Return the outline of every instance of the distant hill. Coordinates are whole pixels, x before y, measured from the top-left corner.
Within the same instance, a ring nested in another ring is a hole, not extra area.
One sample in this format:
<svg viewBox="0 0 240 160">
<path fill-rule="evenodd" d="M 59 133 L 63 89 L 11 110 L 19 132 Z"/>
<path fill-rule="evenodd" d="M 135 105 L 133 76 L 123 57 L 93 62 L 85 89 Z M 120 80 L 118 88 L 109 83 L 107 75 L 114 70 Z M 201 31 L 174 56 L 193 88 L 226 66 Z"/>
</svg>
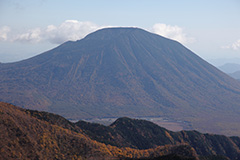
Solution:
<svg viewBox="0 0 240 160">
<path fill-rule="evenodd" d="M 226 58 L 221 58 L 211 59 L 207 59 L 208 62 L 213 65 L 217 67 L 220 66 L 222 66 L 227 63 L 239 64 L 240 62 L 240 58 L 235 57 L 233 58 L 228 58 L 224 57 Z"/>
<path fill-rule="evenodd" d="M 218 67 L 220 70 L 228 74 L 230 74 L 236 72 L 236 71 L 240 71 L 240 64 L 232 63 L 227 63 L 223 65 Z"/>
<path fill-rule="evenodd" d="M 226 73 L 230 76 L 235 79 L 240 80 L 240 64 L 232 63 L 228 63 L 223 65 L 218 67 L 220 70 Z"/>
<path fill-rule="evenodd" d="M 109 160 L 132 159 L 164 158 L 173 159 L 172 157 L 177 157 L 186 160 L 197 160 L 198 158 L 193 148 L 186 144 L 174 145 L 159 146 L 153 149 L 142 150 L 127 148 L 119 148 L 94 141 L 80 131 L 74 131 L 70 129 L 63 128 L 62 126 L 68 126 L 65 122 L 75 128 L 75 125 L 68 122 L 62 117 L 44 112 L 28 111 L 0 101 L 0 159 L 8 159 L 6 160 L 19 159 L 29 160 L 36 159 L 42 160 L 49 159 L 76 159 L 80 160 L 84 159 L 91 160 Z M 44 117 L 52 122 L 50 123 L 40 119 Z M 33 113 L 35 117 L 31 116 Z"/>
<path fill-rule="evenodd" d="M 137 28 L 107 28 L 95 32 L 88 35 L 83 39 L 73 42 L 67 42 L 51 50 L 29 59 L 14 63 L 0 64 L 0 101 L 9 102 L 25 108 L 42 110 L 59 114 L 67 118 L 77 119 L 99 117 L 148 116 L 165 116 L 172 119 L 190 122 L 193 128 L 203 132 L 218 133 L 228 135 L 240 135 L 240 83 L 217 69 L 177 42 Z"/>
<path fill-rule="evenodd" d="M 114 123 L 109 126 L 105 126 L 97 124 L 80 121 L 76 123 L 72 123 L 60 116 L 52 113 L 29 110 L 19 108 L 7 103 L 0 102 L 0 159 L 87 159 L 94 160 L 109 159 L 113 160 L 127 159 L 135 160 L 139 159 L 145 160 L 149 159 L 174 160 L 178 159 L 183 160 L 219 160 L 240 159 L 240 137 L 229 137 L 218 135 L 204 134 L 194 131 L 171 132 L 148 121 L 143 120 L 131 119 L 126 117 L 117 119 Z"/>
<path fill-rule="evenodd" d="M 240 80 L 240 70 L 229 74 L 230 76 L 238 80 Z"/>
</svg>

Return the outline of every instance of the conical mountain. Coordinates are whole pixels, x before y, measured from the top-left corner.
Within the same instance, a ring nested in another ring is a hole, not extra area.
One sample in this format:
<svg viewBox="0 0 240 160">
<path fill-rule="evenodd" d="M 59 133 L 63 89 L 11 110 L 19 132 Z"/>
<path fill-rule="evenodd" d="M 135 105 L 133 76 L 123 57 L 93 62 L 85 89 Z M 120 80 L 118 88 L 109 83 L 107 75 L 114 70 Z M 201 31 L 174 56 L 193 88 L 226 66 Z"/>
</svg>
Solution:
<svg viewBox="0 0 240 160">
<path fill-rule="evenodd" d="M 20 62 L 5 64 L 0 64 L 0 100 L 13 103 L 28 108 L 42 110 L 57 113 L 66 117 L 76 119 L 98 117 L 143 116 L 163 116 L 177 120 L 186 121 L 190 122 L 193 128 L 203 131 L 228 134 L 236 134 L 240 135 L 239 117 L 240 111 L 240 86 L 239 82 L 231 78 L 217 69 L 177 42 L 137 28 L 108 28 L 99 30 L 78 41 L 65 43 L 56 48 L 34 57 Z"/>
</svg>

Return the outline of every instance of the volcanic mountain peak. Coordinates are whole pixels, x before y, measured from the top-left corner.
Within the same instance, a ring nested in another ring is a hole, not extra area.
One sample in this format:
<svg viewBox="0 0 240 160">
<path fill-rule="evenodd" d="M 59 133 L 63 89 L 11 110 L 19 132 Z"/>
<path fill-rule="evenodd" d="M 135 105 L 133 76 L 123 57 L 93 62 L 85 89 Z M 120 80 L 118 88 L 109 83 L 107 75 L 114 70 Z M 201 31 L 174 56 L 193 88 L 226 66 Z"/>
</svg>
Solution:
<svg viewBox="0 0 240 160">
<path fill-rule="evenodd" d="M 84 38 L 87 39 L 102 39 L 107 40 L 114 39 L 120 36 L 125 35 L 129 35 L 134 32 L 147 32 L 139 28 L 127 27 L 117 27 L 115 28 L 104 28 L 96 31 L 92 33 L 91 33 Z"/>
<path fill-rule="evenodd" d="M 98 117 L 147 116 L 163 116 L 183 121 L 190 121 L 195 128 L 199 128 L 203 131 L 219 133 L 229 127 L 228 123 L 238 126 L 240 109 L 240 86 L 239 82 L 231 78 L 214 67 L 177 42 L 143 30 L 138 28 L 105 28 L 97 31 L 76 42 L 67 42 L 56 48 L 34 57 L 20 62 L 0 65 L 0 100 L 13 103 L 28 108 L 50 111 L 72 119 L 77 119 Z M 239 129 L 232 135 L 240 135 L 240 126 Z M 212 124 L 211 126 L 204 125 L 205 123 Z M 214 125 L 217 120 L 220 124 Z"/>
</svg>

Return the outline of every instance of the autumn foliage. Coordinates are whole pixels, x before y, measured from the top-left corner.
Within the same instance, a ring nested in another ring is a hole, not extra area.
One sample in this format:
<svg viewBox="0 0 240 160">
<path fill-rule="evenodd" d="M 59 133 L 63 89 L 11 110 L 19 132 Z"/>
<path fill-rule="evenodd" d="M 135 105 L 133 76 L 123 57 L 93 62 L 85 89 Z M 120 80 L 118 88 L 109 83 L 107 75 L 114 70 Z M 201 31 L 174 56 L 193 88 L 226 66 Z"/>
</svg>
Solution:
<svg viewBox="0 0 240 160">
<path fill-rule="evenodd" d="M 172 145 L 160 146 L 153 149 L 139 150 L 126 147 L 124 148 L 117 148 L 119 147 L 104 144 L 91 139 L 88 136 L 70 129 L 66 129 L 60 126 L 51 124 L 46 121 L 40 120 L 34 117 L 27 111 L 14 106 L 10 104 L 0 102 L 0 159 L 74 159 L 79 160 L 88 159 L 111 159 L 142 158 L 157 157 L 175 153 L 182 148 L 182 151 L 178 154 L 183 154 L 183 150 L 187 156 L 193 157 L 196 156 L 194 149 L 185 144 L 174 146 Z"/>
</svg>

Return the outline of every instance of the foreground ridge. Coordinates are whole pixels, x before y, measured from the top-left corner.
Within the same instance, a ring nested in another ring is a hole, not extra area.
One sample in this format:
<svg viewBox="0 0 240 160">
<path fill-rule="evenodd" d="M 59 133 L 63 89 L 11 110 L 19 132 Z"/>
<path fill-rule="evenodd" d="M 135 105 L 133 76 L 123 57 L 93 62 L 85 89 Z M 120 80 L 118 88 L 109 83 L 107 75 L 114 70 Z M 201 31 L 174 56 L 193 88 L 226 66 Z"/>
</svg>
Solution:
<svg viewBox="0 0 240 160">
<path fill-rule="evenodd" d="M 127 148 L 119 148 L 101 143 L 90 139 L 88 136 L 83 134 L 79 128 L 79 132 L 75 132 L 57 125 L 54 125 L 42 120 L 32 117 L 29 113 L 29 111 L 13 106 L 9 104 L 0 102 L 0 130 L 0 159 L 82 159 L 93 160 L 97 159 L 99 160 L 112 159 L 141 158 L 162 156 L 163 155 L 167 156 L 170 154 L 179 153 L 178 157 L 182 156 L 183 151 L 186 152 L 188 158 L 195 159 L 195 153 L 189 145 L 176 145 L 160 146 L 154 149 L 142 150 Z M 48 113 L 39 113 L 40 116 Z M 52 115 L 53 118 L 56 115 Z M 57 116 L 59 118 L 63 118 L 58 116 Z"/>
<path fill-rule="evenodd" d="M 107 126 L 80 121 L 76 123 L 72 123 L 60 116 L 52 113 L 29 110 L 19 108 L 7 103 L 0 102 L 0 153 L 0 159 L 14 159 L 18 158 L 25 159 L 80 159 L 165 159 L 206 159 L 240 159 L 240 153 L 239 151 L 240 141 L 239 137 L 230 137 L 215 135 L 204 134 L 194 131 L 171 132 L 148 121 L 125 118 L 120 118 L 111 125 Z M 125 147 L 122 149 L 121 145 Z"/>
</svg>

